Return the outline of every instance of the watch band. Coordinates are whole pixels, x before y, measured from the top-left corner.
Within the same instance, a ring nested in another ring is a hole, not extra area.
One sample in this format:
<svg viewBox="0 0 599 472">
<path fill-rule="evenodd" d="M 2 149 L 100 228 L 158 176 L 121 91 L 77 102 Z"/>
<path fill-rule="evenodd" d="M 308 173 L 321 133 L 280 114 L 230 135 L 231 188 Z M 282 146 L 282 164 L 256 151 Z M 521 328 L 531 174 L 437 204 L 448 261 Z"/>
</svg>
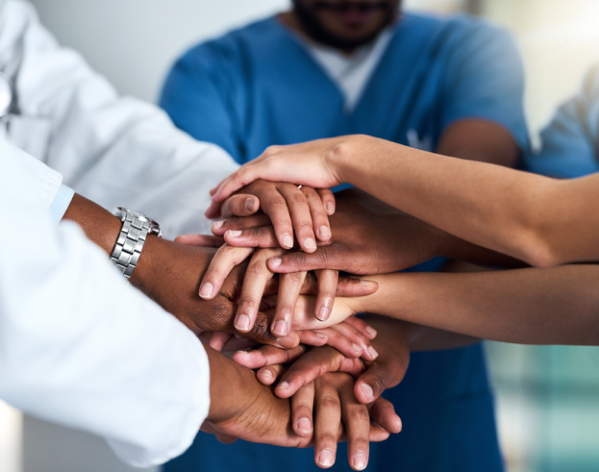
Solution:
<svg viewBox="0 0 599 472">
<path fill-rule="evenodd" d="M 147 237 L 150 234 L 155 234 L 160 238 L 162 233 L 158 224 L 151 219 L 139 213 L 124 208 L 118 207 L 115 211 L 116 216 L 120 217 L 123 224 L 116 244 L 111 256 L 117 267 L 126 278 L 130 278 L 137 264 Z"/>
</svg>

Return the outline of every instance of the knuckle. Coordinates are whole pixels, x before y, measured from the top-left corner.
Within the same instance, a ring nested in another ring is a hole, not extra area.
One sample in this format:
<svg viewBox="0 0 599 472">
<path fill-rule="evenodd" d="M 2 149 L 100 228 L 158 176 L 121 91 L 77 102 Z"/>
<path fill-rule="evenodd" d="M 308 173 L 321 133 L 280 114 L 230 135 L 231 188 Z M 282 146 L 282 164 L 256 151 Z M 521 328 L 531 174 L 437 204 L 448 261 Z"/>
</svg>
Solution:
<svg viewBox="0 0 599 472">
<path fill-rule="evenodd" d="M 266 199 L 266 206 L 267 206 L 274 210 L 279 209 L 287 208 L 287 203 L 285 199 L 281 196 L 279 195 L 273 195 Z"/>
<path fill-rule="evenodd" d="M 270 337 L 270 331 L 268 321 L 265 317 L 259 317 L 255 321 L 253 328 L 251 332 L 256 340 L 263 340 Z"/>
<path fill-rule="evenodd" d="M 300 191 L 293 193 L 289 198 L 290 202 L 297 205 L 302 205 L 307 203 L 307 201 L 305 195 Z"/>
<path fill-rule="evenodd" d="M 353 422 L 370 423 L 370 415 L 365 407 L 356 405 L 348 408 L 348 415 L 349 419 Z"/>
<path fill-rule="evenodd" d="M 259 261 L 252 260 L 252 261 L 247 268 L 246 273 L 246 277 L 254 278 L 258 278 L 267 273 L 267 269 L 268 270 L 262 262 L 263 258 L 262 256 L 258 256 Z"/>
<path fill-rule="evenodd" d="M 326 409 L 334 409 L 339 410 L 341 405 L 339 397 L 335 394 L 331 393 L 326 393 L 321 396 L 320 403 L 321 408 Z"/>
<path fill-rule="evenodd" d="M 285 275 L 285 281 L 288 282 L 292 283 L 293 285 L 297 285 L 302 284 L 305 276 L 302 272 L 294 272 L 286 274 Z"/>
<path fill-rule="evenodd" d="M 328 445 L 329 444 L 336 444 L 337 442 L 337 436 L 335 435 L 331 432 L 325 431 L 327 432 L 322 432 L 318 435 L 320 443 Z M 332 425 L 328 425 L 329 427 Z"/>
<path fill-rule="evenodd" d="M 247 309 L 254 310 L 258 307 L 258 304 L 256 300 L 252 297 L 248 295 L 242 295 L 239 301 L 239 305 L 242 306 Z"/>
<path fill-rule="evenodd" d="M 272 145 L 268 147 L 267 147 L 263 154 L 266 156 L 269 156 L 277 153 L 280 152 L 281 146 L 277 145 Z"/>
</svg>

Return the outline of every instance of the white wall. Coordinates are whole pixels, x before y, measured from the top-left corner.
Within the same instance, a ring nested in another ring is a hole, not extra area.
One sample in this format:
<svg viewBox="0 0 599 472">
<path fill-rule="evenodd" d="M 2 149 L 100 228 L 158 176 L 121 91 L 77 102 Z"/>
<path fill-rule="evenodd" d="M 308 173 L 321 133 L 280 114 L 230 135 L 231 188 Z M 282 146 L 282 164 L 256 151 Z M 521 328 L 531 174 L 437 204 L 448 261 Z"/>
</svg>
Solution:
<svg viewBox="0 0 599 472">
<path fill-rule="evenodd" d="M 85 55 L 94 68 L 106 75 L 122 93 L 134 95 L 148 100 L 155 101 L 164 76 L 173 59 L 187 47 L 202 39 L 217 35 L 222 32 L 287 7 L 289 0 L 102 0 L 33 0 L 45 25 L 58 37 L 62 44 L 74 47 Z"/>
<path fill-rule="evenodd" d="M 288 8 L 291 0 L 103 0 L 31 0 L 36 6 L 45 25 L 58 37 L 62 44 L 73 47 L 82 52 L 95 69 L 106 75 L 117 87 L 119 91 L 152 101 L 156 100 L 165 74 L 174 58 L 190 45 L 251 21 Z M 445 10 L 461 5 L 463 0 L 406 0 L 407 5 L 426 9 Z"/>
</svg>

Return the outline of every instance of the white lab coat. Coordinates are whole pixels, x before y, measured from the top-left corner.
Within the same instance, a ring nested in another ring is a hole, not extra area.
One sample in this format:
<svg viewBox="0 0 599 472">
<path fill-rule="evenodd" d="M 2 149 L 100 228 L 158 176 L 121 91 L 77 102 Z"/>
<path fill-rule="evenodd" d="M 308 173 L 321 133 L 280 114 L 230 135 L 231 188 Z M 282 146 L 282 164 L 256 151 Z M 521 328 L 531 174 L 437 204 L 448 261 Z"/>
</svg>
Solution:
<svg viewBox="0 0 599 472">
<path fill-rule="evenodd" d="M 0 70 L 14 79 L 18 104 L 13 114 L 0 122 L 0 397 L 25 412 L 104 436 L 122 459 L 134 465 L 147 466 L 166 461 L 187 449 L 209 409 L 209 376 L 206 355 L 196 338 L 171 316 L 123 282 L 106 257 L 71 224 L 52 229 L 42 211 L 48 208 L 64 176 L 64 183 L 109 209 L 119 204 L 145 213 L 160 222 L 167 236 L 208 229 L 203 212 L 209 201 L 208 189 L 237 168 L 229 156 L 217 146 L 197 142 L 174 128 L 165 114 L 153 106 L 131 98 L 119 98 L 110 83 L 89 68 L 79 54 L 59 46 L 39 22 L 32 5 L 22 0 L 0 0 Z M 7 141 L 27 151 L 59 173 L 53 171 L 8 145 Z"/>
<path fill-rule="evenodd" d="M 209 190 L 238 167 L 228 154 L 215 145 L 197 142 L 173 126 L 166 114 L 154 106 L 132 98 L 119 98 L 113 87 L 101 76 L 93 71 L 78 53 L 59 46 L 53 37 L 39 22 L 34 8 L 25 1 L 7 0 L 0 16 L 0 70 L 12 77 L 16 85 L 17 111 L 6 122 L 11 121 L 5 136 L 11 143 L 35 156 L 63 175 L 64 183 L 83 195 L 110 210 L 117 206 L 125 206 L 143 212 L 160 223 L 167 238 L 188 232 L 207 232 L 210 224 L 202 215 L 209 203 Z"/>
<path fill-rule="evenodd" d="M 81 429 L 103 436 L 121 458 L 133 465 L 144 467 L 162 463 L 184 452 L 189 446 L 209 411 L 209 367 L 206 355 L 199 341 L 185 326 L 138 291 L 128 285 L 102 251 L 87 239 L 76 225 L 67 223 L 56 226 L 51 223 L 46 211 L 61 183 L 60 175 L 5 142 L 0 142 L 0 219 L 2 226 L 0 233 L 0 398 L 15 407 L 46 420 Z"/>
</svg>

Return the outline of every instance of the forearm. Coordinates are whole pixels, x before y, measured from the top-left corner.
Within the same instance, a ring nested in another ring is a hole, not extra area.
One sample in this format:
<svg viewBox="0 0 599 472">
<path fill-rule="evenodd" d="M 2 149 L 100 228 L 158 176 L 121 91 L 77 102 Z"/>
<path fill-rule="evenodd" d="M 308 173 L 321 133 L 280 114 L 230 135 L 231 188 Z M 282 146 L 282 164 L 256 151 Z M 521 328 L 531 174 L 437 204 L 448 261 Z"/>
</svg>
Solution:
<svg viewBox="0 0 599 472">
<path fill-rule="evenodd" d="M 543 216 L 551 209 L 553 218 L 560 205 L 549 206 L 555 199 L 557 182 L 551 179 L 497 166 L 428 153 L 381 140 L 357 136 L 342 144 L 331 154 L 334 168 L 338 169 L 339 180 L 348 182 L 393 206 L 465 240 L 537 265 L 547 265 L 548 250 L 543 244 L 547 232 L 539 235 L 551 218 Z M 364 155 L 376 155 L 377 159 L 365 159 Z M 354 150 L 359 150 L 361 157 L 353 155 Z"/>
<path fill-rule="evenodd" d="M 522 269 L 509 271 L 468 274 L 397 274 L 373 277 L 379 284 L 379 289 L 375 294 L 356 301 L 359 311 L 367 311 L 477 338 L 527 344 L 599 345 L 599 330 L 597 326 L 597 307 L 599 303 L 599 294 L 595 286 L 599 278 L 599 266 L 580 266 L 567 266 L 550 269 Z"/>
</svg>

